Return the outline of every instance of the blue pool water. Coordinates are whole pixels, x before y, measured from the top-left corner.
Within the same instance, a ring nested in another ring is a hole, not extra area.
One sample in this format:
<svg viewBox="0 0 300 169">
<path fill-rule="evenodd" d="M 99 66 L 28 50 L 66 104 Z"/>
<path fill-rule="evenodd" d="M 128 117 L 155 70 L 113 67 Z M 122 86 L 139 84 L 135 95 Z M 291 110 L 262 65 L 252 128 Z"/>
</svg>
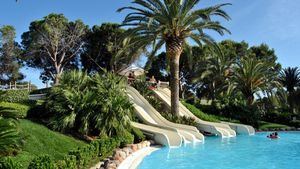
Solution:
<svg viewBox="0 0 300 169">
<path fill-rule="evenodd" d="M 279 134 L 281 138 L 276 140 L 271 140 L 265 137 L 269 133 L 259 133 L 254 136 L 237 136 L 236 138 L 224 139 L 214 137 L 206 138 L 205 144 L 188 145 L 175 149 L 163 148 L 146 157 L 140 165 L 138 169 L 300 169 L 300 132 L 283 132 Z"/>
</svg>

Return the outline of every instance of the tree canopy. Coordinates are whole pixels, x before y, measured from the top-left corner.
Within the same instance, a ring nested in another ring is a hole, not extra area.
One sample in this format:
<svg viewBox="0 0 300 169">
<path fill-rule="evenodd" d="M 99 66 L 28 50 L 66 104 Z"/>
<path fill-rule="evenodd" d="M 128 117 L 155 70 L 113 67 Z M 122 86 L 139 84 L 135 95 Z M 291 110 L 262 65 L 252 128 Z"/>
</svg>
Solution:
<svg viewBox="0 0 300 169">
<path fill-rule="evenodd" d="M 59 78 L 63 72 L 63 71 L 67 69 L 76 68 L 78 64 L 78 56 L 82 48 L 83 44 L 86 33 L 87 27 L 82 21 L 78 20 L 70 22 L 64 15 L 60 14 L 51 14 L 46 16 L 41 20 L 33 21 L 30 25 L 28 32 L 23 33 L 22 38 L 22 44 L 25 51 L 25 55 L 24 60 L 28 66 L 41 69 L 42 71 L 41 79 L 45 81 L 53 80 L 56 85 L 59 82 Z"/>
<path fill-rule="evenodd" d="M 21 51 L 20 47 L 16 41 L 15 43 L 15 37 L 16 35 L 14 26 L 6 25 L 0 28 L 0 82 L 5 83 L 9 83 L 7 82 L 22 80 L 25 76 L 19 72 L 19 70 L 21 66 L 19 63 L 18 58 L 20 57 Z"/>
</svg>

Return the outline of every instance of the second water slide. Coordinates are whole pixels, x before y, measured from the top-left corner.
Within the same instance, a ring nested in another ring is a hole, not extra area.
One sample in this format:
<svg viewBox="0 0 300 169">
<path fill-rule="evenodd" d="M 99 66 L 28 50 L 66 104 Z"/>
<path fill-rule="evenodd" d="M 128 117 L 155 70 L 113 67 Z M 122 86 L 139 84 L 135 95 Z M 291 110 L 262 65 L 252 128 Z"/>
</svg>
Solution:
<svg viewBox="0 0 300 169">
<path fill-rule="evenodd" d="M 174 123 L 167 120 L 154 108 L 152 106 L 137 90 L 133 88 L 134 87 L 127 86 L 126 90 L 129 97 L 135 109 L 136 114 L 141 121 L 145 124 L 153 127 L 152 129 L 158 128 L 162 130 L 169 131 L 176 131 L 181 137 L 185 143 L 189 143 L 190 142 L 194 143 L 197 142 L 203 142 L 204 140 L 204 136 L 200 133 L 196 127 L 192 126 L 185 125 L 179 124 Z M 168 138 L 169 140 L 174 138 Z"/>
<path fill-rule="evenodd" d="M 226 124 L 211 122 L 204 121 L 200 119 L 197 117 L 187 109 L 184 105 L 180 103 L 179 112 L 181 116 L 184 116 L 194 118 L 198 124 L 198 129 L 201 131 L 210 133 L 215 134 L 222 137 L 234 137 L 236 136 L 236 132 L 227 124 Z M 171 106 L 171 97 L 170 99 L 171 94 L 169 89 L 167 88 L 157 88 L 159 89 L 155 89 L 154 91 L 158 98 L 164 102 L 170 109 Z"/>
</svg>

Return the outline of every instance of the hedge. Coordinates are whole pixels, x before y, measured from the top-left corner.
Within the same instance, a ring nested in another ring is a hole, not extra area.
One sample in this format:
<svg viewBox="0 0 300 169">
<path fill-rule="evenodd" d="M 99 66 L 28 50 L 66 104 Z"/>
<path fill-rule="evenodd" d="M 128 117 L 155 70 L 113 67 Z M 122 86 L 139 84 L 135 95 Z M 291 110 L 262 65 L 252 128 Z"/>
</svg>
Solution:
<svg viewBox="0 0 300 169">
<path fill-rule="evenodd" d="M 78 169 L 87 168 L 91 166 L 92 164 L 104 159 L 111 155 L 112 155 L 114 149 L 118 148 L 125 139 L 109 138 L 104 138 L 104 139 L 92 141 L 89 145 L 77 149 L 69 152 L 62 160 L 57 161 L 53 160 L 50 156 L 46 155 L 42 155 L 35 158 L 30 162 L 28 169 Z M 0 169 L 21 169 L 22 165 L 14 161 L 10 158 L 4 158 L 0 160 Z M 129 139 L 132 140 L 132 138 Z"/>
<path fill-rule="evenodd" d="M 19 103 L 15 103 L 3 102 L 0 101 L 0 110 L 2 111 L 6 111 L 4 112 L 15 114 L 17 118 L 25 118 L 31 107 L 31 106 Z"/>
<path fill-rule="evenodd" d="M 208 114 L 206 114 L 204 113 L 193 105 L 186 103 L 187 102 L 182 102 L 182 104 L 196 116 L 200 119 L 207 121 L 214 122 L 218 122 L 220 121 L 213 116 Z"/>
<path fill-rule="evenodd" d="M 23 103 L 28 102 L 29 98 L 29 91 L 27 90 L 9 90 L 5 91 L 1 91 L 0 94 L 0 101 L 14 103 Z"/>
<path fill-rule="evenodd" d="M 51 91 L 51 87 L 47 88 L 44 88 L 31 91 L 30 94 L 47 94 Z"/>
</svg>

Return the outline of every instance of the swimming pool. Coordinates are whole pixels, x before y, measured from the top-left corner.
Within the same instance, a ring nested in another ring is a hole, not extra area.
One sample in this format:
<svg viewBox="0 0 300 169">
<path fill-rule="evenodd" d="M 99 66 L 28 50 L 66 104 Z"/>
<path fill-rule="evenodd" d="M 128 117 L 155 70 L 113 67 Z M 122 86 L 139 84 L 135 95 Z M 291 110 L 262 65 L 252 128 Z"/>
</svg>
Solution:
<svg viewBox="0 0 300 169">
<path fill-rule="evenodd" d="M 223 139 L 216 137 L 212 137 L 206 138 L 205 144 L 188 145 L 175 149 L 163 148 L 146 157 L 140 165 L 138 169 L 215 169 L 300 169 L 300 132 L 283 132 L 279 134 L 281 138 L 276 140 L 272 140 L 265 137 L 269 133 L 258 133 L 254 136 L 238 136 L 235 138 Z"/>
</svg>

